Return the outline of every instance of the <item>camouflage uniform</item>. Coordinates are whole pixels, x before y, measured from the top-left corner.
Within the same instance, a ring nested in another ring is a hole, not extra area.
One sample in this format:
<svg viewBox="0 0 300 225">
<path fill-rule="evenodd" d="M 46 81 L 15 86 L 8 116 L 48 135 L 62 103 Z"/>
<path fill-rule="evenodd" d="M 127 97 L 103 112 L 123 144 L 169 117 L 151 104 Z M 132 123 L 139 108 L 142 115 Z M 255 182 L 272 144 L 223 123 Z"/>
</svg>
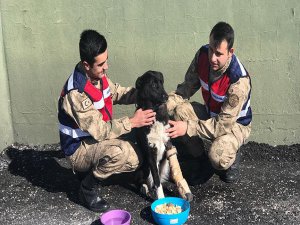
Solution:
<svg viewBox="0 0 300 225">
<path fill-rule="evenodd" d="M 95 176 L 100 179 L 104 179 L 110 176 L 110 175 L 125 172 L 130 172 L 136 170 L 142 162 L 139 151 L 135 145 L 131 142 L 120 137 L 131 132 L 131 124 L 127 116 L 119 119 L 113 119 L 110 121 L 106 122 L 102 120 L 102 115 L 94 106 L 85 92 L 80 93 L 77 89 L 71 91 L 63 97 L 62 107 L 65 112 L 74 120 L 82 131 L 88 132 L 91 136 L 82 140 L 80 145 L 74 153 L 67 157 L 70 161 L 74 170 L 83 172 L 92 169 Z M 113 82 L 107 78 L 109 85 L 112 100 L 114 104 L 131 104 L 135 102 L 136 98 L 135 89 L 122 87 L 118 84 Z M 102 89 L 99 81 L 93 84 L 96 87 L 100 90 Z"/>
<path fill-rule="evenodd" d="M 187 134 L 189 137 L 196 136 L 200 137 L 205 143 L 209 143 L 207 151 L 208 155 L 213 167 L 219 170 L 226 170 L 232 165 L 235 160 L 237 151 L 250 135 L 251 127 L 251 123 L 245 126 L 237 122 L 237 118 L 241 111 L 244 104 L 247 100 L 251 90 L 250 77 L 248 76 L 242 77 L 236 82 L 231 84 L 227 91 L 225 101 L 224 101 L 219 114 L 213 117 L 208 114 L 206 105 L 198 103 L 191 103 L 187 100 L 199 90 L 201 86 L 198 73 L 198 59 L 200 52 L 200 48 L 186 73 L 184 82 L 178 85 L 177 90 L 169 94 L 169 99 L 167 104 L 170 115 L 173 115 L 175 120 L 188 121 Z M 191 149 L 189 149 L 191 155 L 196 156 L 200 154 L 199 146 L 195 146 Z M 220 78 L 230 65 L 230 58 L 229 60 L 219 75 Z"/>
</svg>

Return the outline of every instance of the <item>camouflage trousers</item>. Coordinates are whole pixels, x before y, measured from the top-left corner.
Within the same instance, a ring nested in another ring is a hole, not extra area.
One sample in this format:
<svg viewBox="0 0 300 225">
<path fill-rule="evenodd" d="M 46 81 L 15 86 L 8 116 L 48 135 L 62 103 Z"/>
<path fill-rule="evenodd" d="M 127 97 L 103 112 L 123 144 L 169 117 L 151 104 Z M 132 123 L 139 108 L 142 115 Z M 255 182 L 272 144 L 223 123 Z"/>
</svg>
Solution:
<svg viewBox="0 0 300 225">
<path fill-rule="evenodd" d="M 95 177 L 101 180 L 105 179 L 114 174 L 118 174 L 126 172 L 132 172 L 136 170 L 140 166 L 142 162 L 142 158 L 140 152 L 136 146 L 132 142 L 125 140 L 121 139 L 117 139 L 105 140 L 101 142 L 98 142 L 93 139 L 88 139 L 83 141 L 82 141 L 81 145 L 74 154 L 68 157 L 73 167 L 73 171 L 86 172 L 84 171 L 92 170 Z"/>
<path fill-rule="evenodd" d="M 213 167 L 218 170 L 226 170 L 232 165 L 236 158 L 236 154 L 239 149 L 246 141 L 250 134 L 251 128 L 251 124 L 244 126 L 236 122 L 232 127 L 231 132 L 216 138 L 213 140 L 204 139 L 199 137 L 198 139 L 198 143 L 195 143 L 195 137 L 190 137 L 185 142 L 187 145 L 186 151 L 191 155 L 195 157 L 200 156 L 203 152 L 200 146 L 203 146 L 205 152 L 208 156 Z M 205 105 L 195 102 L 190 103 L 186 101 L 182 104 L 176 107 L 174 111 L 174 119 L 183 121 L 190 120 L 205 120 L 210 119 L 206 109 Z M 203 144 L 198 144 L 201 142 Z"/>
</svg>

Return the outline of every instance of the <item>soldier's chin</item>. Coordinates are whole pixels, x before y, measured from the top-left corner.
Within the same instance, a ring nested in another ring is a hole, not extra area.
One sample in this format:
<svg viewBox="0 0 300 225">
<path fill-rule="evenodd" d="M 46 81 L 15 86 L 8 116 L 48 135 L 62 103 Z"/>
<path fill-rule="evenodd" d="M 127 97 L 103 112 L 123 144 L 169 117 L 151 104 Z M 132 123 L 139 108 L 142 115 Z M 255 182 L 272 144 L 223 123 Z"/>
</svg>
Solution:
<svg viewBox="0 0 300 225">
<path fill-rule="evenodd" d="M 99 79 L 101 79 L 105 76 L 107 75 L 104 73 L 103 73 L 99 75 Z"/>
<path fill-rule="evenodd" d="M 218 65 L 212 65 L 211 68 L 213 71 L 218 71 L 220 69 Z"/>
</svg>

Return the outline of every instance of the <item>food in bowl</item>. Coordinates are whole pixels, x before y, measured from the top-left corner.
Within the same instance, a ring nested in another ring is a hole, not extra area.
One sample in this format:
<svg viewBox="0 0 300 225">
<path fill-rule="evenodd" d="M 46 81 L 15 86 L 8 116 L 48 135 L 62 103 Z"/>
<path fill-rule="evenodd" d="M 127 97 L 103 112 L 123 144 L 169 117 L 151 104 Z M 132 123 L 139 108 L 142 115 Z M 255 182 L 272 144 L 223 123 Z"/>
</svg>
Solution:
<svg viewBox="0 0 300 225">
<path fill-rule="evenodd" d="M 155 223 L 159 225 L 183 225 L 188 219 L 190 211 L 190 203 L 187 201 L 181 198 L 175 197 L 167 197 L 159 199 L 158 199 L 154 201 L 151 205 L 151 212 Z M 176 206 L 180 206 L 182 211 L 182 212 L 175 214 L 162 214 L 155 211 L 156 207 L 160 205 L 167 204 L 168 204 L 171 203 Z"/>
<path fill-rule="evenodd" d="M 165 214 L 177 214 L 182 212 L 182 210 L 181 206 L 170 203 L 163 203 L 165 204 L 158 205 L 155 207 L 155 211 L 156 213 Z"/>
</svg>

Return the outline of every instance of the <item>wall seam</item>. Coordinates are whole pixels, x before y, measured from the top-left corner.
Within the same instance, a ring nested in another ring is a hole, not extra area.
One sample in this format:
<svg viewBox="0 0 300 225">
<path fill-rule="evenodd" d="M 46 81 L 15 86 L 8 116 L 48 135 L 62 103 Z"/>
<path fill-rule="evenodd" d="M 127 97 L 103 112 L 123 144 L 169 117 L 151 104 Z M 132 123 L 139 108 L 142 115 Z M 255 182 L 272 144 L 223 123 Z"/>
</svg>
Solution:
<svg viewBox="0 0 300 225">
<path fill-rule="evenodd" d="M 3 30 L 2 19 L 2 9 L 1 0 L 0 1 L 0 19 L 1 31 L 0 29 L 1 35 L 2 49 L 0 49 L 2 51 L 3 55 L 2 59 L 3 61 L 3 68 L 5 72 L 6 78 L 7 91 L 9 105 L 8 103 L 8 110 L 9 118 L 11 126 L 12 143 L 14 143 L 15 139 L 15 132 L 13 122 L 13 117 L 11 103 L 11 91 L 9 79 L 9 75 L 7 67 L 6 53 L 5 46 L 5 42 L 3 34 Z M 0 151 L 1 153 L 1 148 Z"/>
</svg>

